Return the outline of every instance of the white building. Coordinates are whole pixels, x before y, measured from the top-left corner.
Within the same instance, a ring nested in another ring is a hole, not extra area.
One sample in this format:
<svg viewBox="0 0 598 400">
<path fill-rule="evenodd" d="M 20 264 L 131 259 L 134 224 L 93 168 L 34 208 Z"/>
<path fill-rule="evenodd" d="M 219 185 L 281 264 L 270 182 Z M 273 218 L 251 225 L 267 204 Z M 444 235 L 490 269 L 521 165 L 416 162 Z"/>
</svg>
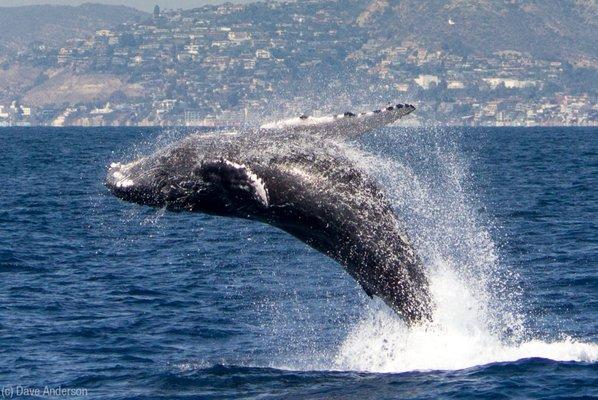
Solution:
<svg viewBox="0 0 598 400">
<path fill-rule="evenodd" d="M 102 115 L 109 114 L 113 112 L 113 110 L 111 107 L 109 102 L 107 103 L 106 103 L 105 107 L 101 108 L 96 108 L 91 111 L 90 114 L 95 115 Z"/>
<path fill-rule="evenodd" d="M 229 32 L 228 33 L 228 39 L 231 41 L 235 42 L 239 42 L 246 41 L 251 39 L 251 35 L 247 32 L 237 32 L 231 31 Z"/>
<path fill-rule="evenodd" d="M 537 82 L 530 80 L 521 80 L 510 78 L 506 78 L 495 77 L 491 78 L 484 78 L 483 80 L 493 89 L 497 87 L 501 84 L 504 84 L 505 87 L 510 89 L 515 88 L 520 88 L 531 87 L 536 86 Z"/>
<path fill-rule="evenodd" d="M 463 82 L 454 80 L 455 81 L 449 81 L 447 84 L 447 89 L 456 90 L 460 89 L 464 89 L 465 85 L 464 86 Z"/>
<path fill-rule="evenodd" d="M 395 85 L 396 90 L 400 92 L 408 92 L 409 90 L 409 84 L 404 83 L 400 83 Z"/>
<path fill-rule="evenodd" d="M 262 49 L 258 49 L 255 54 L 256 54 L 256 58 L 261 59 L 267 59 L 271 58 L 271 54 L 268 50 Z"/>
<path fill-rule="evenodd" d="M 434 75 L 422 75 L 420 74 L 414 81 L 421 87 L 425 89 L 428 89 L 432 83 L 438 84 L 440 81 L 439 77 Z"/>
</svg>

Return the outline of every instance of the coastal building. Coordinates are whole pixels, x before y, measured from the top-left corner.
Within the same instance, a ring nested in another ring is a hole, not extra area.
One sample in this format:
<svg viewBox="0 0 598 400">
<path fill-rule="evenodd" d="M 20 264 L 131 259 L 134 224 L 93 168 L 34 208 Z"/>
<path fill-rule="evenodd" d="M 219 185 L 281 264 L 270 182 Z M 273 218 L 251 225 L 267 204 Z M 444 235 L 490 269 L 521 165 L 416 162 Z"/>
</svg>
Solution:
<svg viewBox="0 0 598 400">
<path fill-rule="evenodd" d="M 507 89 L 532 87 L 537 85 L 537 82 L 532 80 L 523 80 L 511 78 L 491 77 L 493 78 L 483 78 L 483 81 L 489 84 L 491 88 L 495 89 L 500 85 L 504 85 Z"/>
<path fill-rule="evenodd" d="M 438 76 L 434 75 L 424 75 L 420 74 L 417 78 L 414 79 L 415 83 L 421 87 L 425 89 L 429 89 L 429 88 L 432 84 L 436 84 L 436 85 L 440 83 L 440 80 Z"/>
<path fill-rule="evenodd" d="M 4 110 L 4 106 L 0 105 L 0 119 L 8 119 L 9 117 L 9 113 Z"/>
</svg>

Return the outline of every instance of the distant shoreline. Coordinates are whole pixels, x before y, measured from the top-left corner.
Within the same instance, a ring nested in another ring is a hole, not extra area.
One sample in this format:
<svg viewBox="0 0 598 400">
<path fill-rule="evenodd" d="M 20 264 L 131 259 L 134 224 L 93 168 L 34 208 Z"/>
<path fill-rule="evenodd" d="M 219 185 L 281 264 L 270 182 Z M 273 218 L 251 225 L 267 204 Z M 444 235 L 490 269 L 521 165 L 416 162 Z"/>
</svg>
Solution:
<svg viewBox="0 0 598 400">
<path fill-rule="evenodd" d="M 191 130 L 214 131 L 223 131 L 233 129 L 244 129 L 243 127 L 237 126 L 194 126 L 176 125 L 162 126 L 158 125 L 142 126 L 82 126 L 76 125 L 58 126 L 38 125 L 20 126 L 22 125 L 0 126 L 0 130 L 12 129 L 16 128 L 25 129 L 45 128 L 54 130 L 67 129 L 88 129 L 92 130 L 101 129 L 142 129 L 146 128 L 155 129 L 182 129 Z M 404 126 L 398 125 L 392 126 L 396 128 L 413 129 L 442 128 L 471 128 L 475 129 L 488 128 L 516 128 L 520 129 L 533 128 L 598 128 L 598 123 L 590 125 L 532 125 L 528 126 L 514 125 L 503 125 L 499 126 L 485 125 L 410 125 Z"/>
</svg>

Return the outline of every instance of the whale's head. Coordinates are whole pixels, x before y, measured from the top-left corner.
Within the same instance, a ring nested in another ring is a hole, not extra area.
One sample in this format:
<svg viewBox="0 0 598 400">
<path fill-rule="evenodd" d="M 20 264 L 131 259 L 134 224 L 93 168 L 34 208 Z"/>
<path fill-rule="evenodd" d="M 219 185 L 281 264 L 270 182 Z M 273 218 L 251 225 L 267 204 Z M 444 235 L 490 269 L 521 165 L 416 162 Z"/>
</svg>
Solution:
<svg viewBox="0 0 598 400">
<path fill-rule="evenodd" d="M 112 194 L 125 201 L 158 208 L 165 208 L 172 211 L 194 211 L 226 215 L 244 214 L 250 209 L 268 207 L 268 193 L 263 181 L 247 166 L 235 160 L 231 160 L 218 152 L 207 155 L 204 147 L 197 144 L 194 138 L 189 138 L 152 154 L 129 163 L 112 163 L 109 168 L 105 184 Z"/>
<path fill-rule="evenodd" d="M 189 146 L 178 145 L 166 148 L 149 155 L 128 163 L 113 162 L 109 167 L 105 182 L 106 187 L 117 197 L 126 201 L 159 208 L 165 207 L 172 210 L 193 210 L 200 202 L 199 196 L 208 189 L 208 185 L 197 170 L 197 166 L 201 164 L 200 154 L 193 148 Z"/>
</svg>

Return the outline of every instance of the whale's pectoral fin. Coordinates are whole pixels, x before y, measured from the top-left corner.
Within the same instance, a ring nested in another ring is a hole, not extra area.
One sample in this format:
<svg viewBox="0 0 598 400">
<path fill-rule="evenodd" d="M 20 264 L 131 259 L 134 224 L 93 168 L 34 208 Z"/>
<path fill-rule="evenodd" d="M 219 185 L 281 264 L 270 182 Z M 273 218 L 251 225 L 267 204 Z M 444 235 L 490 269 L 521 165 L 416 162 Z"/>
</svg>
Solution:
<svg viewBox="0 0 598 400">
<path fill-rule="evenodd" d="M 262 206 L 268 206 L 269 202 L 268 192 L 263 181 L 247 166 L 223 159 L 218 160 L 204 161 L 201 166 L 199 171 L 203 180 L 215 186 L 230 198 L 246 198 L 249 196 Z"/>
<path fill-rule="evenodd" d="M 326 137 L 353 138 L 357 137 L 365 133 L 392 123 L 404 116 L 414 111 L 415 107 L 409 104 L 399 104 L 388 106 L 382 109 L 357 114 L 349 112 L 332 116 L 316 117 L 311 117 L 303 115 L 298 117 L 266 124 L 259 127 L 263 131 L 291 131 L 305 133 L 311 133 Z"/>
</svg>

